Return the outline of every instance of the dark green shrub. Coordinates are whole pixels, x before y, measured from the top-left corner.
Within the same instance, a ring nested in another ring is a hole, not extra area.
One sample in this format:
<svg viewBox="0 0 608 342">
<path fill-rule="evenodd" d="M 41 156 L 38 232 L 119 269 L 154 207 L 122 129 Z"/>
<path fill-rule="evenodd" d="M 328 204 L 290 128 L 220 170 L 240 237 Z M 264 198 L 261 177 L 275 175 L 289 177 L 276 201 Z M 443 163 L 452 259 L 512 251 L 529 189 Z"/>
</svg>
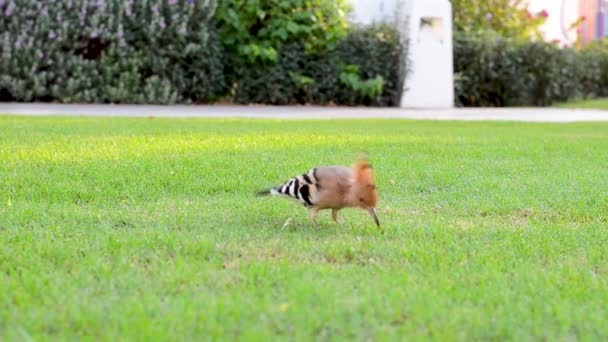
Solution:
<svg viewBox="0 0 608 342">
<path fill-rule="evenodd" d="M 584 89 L 584 93 L 589 97 L 608 97 L 608 44 L 606 40 L 601 40 L 585 47 L 580 53 L 582 59 L 580 63 L 581 67 L 581 82 Z"/>
<path fill-rule="evenodd" d="M 368 103 L 379 106 L 395 106 L 399 104 L 403 88 L 403 83 L 407 74 L 408 62 L 407 64 L 408 42 L 401 42 L 398 32 L 390 26 L 373 26 L 354 29 L 346 38 L 340 42 L 337 48 L 338 57 L 344 64 L 357 66 L 361 80 L 373 80 L 379 76 L 382 80 L 382 92 L 370 100 L 361 97 L 359 92 L 349 92 L 343 102 L 362 104 Z"/>
<path fill-rule="evenodd" d="M 475 35 L 456 34 L 454 41 L 455 93 L 457 105 L 464 106 L 547 106 L 557 101 L 562 101 L 586 95 L 581 82 L 584 72 L 581 68 L 582 54 L 572 49 L 562 49 L 551 43 L 503 39 L 489 34 Z"/>
<path fill-rule="evenodd" d="M 510 80 L 509 73 L 504 69 L 509 69 L 511 62 L 507 60 L 510 46 L 497 38 L 471 36 L 463 34 L 455 34 L 454 41 L 454 50 L 455 96 L 457 104 L 463 106 L 506 106 L 505 100 L 520 95 L 510 93 L 512 89 L 509 84 Z"/>
<path fill-rule="evenodd" d="M 0 101 L 47 101 L 80 102 L 147 103 L 203 102 L 212 100 L 226 89 L 223 72 L 223 51 L 214 27 L 214 6 L 208 2 L 185 0 L 170 0 L 161 2 L 109 0 L 74 0 L 56 1 L 13 0 L 0 2 L 0 11 L 3 15 L 0 21 Z"/>
<path fill-rule="evenodd" d="M 399 38 L 394 29 L 386 26 L 355 29 L 345 38 L 338 42 L 335 49 L 328 49 L 311 54 L 302 44 L 289 44 L 280 49 L 276 63 L 259 66 L 255 68 L 243 68 L 240 73 L 233 101 L 240 103 L 293 104 L 325 104 L 393 106 L 398 104 L 405 72 L 400 67 L 401 57 L 406 53 L 399 43 Z"/>
</svg>

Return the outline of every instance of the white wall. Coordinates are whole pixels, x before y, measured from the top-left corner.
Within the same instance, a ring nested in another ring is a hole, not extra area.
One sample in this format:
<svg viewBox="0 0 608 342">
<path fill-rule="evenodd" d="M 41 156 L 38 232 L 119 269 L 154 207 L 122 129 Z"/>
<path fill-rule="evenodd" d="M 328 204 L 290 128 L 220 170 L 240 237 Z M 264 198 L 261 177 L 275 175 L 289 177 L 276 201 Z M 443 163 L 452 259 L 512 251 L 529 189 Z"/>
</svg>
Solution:
<svg viewBox="0 0 608 342">
<path fill-rule="evenodd" d="M 398 0 L 350 0 L 354 6 L 354 11 L 352 20 L 358 23 L 365 24 L 370 24 L 376 22 L 392 22 L 395 20 L 397 4 Z"/>
</svg>

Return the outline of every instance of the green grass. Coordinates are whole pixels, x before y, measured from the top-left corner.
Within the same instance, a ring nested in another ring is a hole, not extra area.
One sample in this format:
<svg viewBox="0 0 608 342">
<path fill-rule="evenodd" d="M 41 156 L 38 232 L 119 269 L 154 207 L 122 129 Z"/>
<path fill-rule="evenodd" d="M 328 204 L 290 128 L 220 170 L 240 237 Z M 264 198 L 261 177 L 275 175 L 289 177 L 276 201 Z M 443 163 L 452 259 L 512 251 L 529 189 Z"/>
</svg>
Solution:
<svg viewBox="0 0 608 342">
<path fill-rule="evenodd" d="M 608 124 L 546 124 L 402 121 L 398 120 L 332 121 L 265 121 L 172 119 L 45 118 L 0 116 L 0 340 L 198 340 L 202 338 L 234 340 L 354 340 L 608 340 Z M 343 210 L 343 226 L 332 223 L 329 211 L 321 212 L 319 229 L 314 228 L 304 207 L 280 198 L 254 198 L 253 193 L 318 165 L 348 164 L 363 150 L 368 152 L 374 165 L 380 197 L 379 216 L 384 228 L 379 231 L 364 211 Z"/>
<path fill-rule="evenodd" d="M 565 103 L 561 103 L 556 106 L 562 108 L 583 109 L 595 109 L 608 110 L 608 99 L 592 99 L 586 100 L 580 99 L 582 100 L 577 100 Z"/>
</svg>

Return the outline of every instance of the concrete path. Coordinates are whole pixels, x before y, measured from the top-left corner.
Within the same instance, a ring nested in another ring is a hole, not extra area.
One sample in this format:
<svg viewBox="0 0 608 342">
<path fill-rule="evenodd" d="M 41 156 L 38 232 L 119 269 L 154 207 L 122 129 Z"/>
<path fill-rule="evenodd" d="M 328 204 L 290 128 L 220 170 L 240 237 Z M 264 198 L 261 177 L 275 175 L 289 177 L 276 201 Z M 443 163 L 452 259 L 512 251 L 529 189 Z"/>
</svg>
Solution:
<svg viewBox="0 0 608 342">
<path fill-rule="evenodd" d="M 179 105 L 175 106 L 123 105 L 98 105 L 30 104 L 0 103 L 0 114 L 10 114 L 43 116 L 47 115 L 76 116 L 140 117 L 177 117 L 224 118 L 302 119 L 349 119 L 380 118 L 477 121 L 488 120 L 493 121 L 560 122 L 608 121 L 608 111 L 596 110 L 581 110 L 546 108 L 478 108 L 456 109 L 420 109 L 344 107 L 283 106 L 213 106 L 201 105 L 191 106 Z"/>
</svg>

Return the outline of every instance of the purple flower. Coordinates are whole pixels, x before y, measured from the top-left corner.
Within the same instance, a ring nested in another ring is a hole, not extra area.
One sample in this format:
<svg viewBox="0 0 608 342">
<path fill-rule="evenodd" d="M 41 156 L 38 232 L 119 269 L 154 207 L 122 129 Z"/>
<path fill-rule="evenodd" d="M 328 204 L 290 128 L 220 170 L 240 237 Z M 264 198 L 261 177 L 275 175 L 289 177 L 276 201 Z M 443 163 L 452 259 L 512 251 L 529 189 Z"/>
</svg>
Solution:
<svg viewBox="0 0 608 342">
<path fill-rule="evenodd" d="M 117 39 L 118 37 L 119 39 L 124 37 L 124 32 L 122 31 L 118 31 L 116 35 Z"/>
<path fill-rule="evenodd" d="M 493 19 L 493 14 L 489 12 L 488 12 L 485 17 L 488 21 Z"/>
<path fill-rule="evenodd" d="M 96 0 L 93 2 L 93 6 L 96 7 L 100 7 L 104 4 L 104 0 Z"/>
<path fill-rule="evenodd" d="M 57 36 L 55 32 L 51 31 L 50 33 L 49 31 L 48 38 L 54 40 L 56 37 L 57 39 Z"/>
<path fill-rule="evenodd" d="M 90 38 L 94 39 L 98 37 L 99 35 L 100 34 L 96 31 L 94 31 L 90 33 Z"/>
<path fill-rule="evenodd" d="M 194 4 L 195 0 L 188 0 L 186 1 L 190 4 Z"/>
<path fill-rule="evenodd" d="M 21 47 L 22 43 L 22 41 L 20 37 L 15 43 L 14 46 L 17 50 L 18 49 Z"/>
<path fill-rule="evenodd" d="M 159 7 L 158 5 L 154 5 L 152 8 L 152 10 L 154 13 L 158 13 L 159 11 Z"/>
<path fill-rule="evenodd" d="M 46 7 L 44 7 L 41 12 L 41 16 L 46 17 L 48 17 L 48 8 Z"/>
<path fill-rule="evenodd" d="M 185 26 L 184 26 L 180 28 L 179 33 L 182 34 L 186 34 L 187 30 Z"/>
<path fill-rule="evenodd" d="M 11 6 L 7 7 L 4 13 L 4 15 L 8 17 L 11 16 L 12 12 L 12 8 L 10 7 Z"/>
<path fill-rule="evenodd" d="M 44 57 L 44 53 L 42 51 L 38 50 L 37 51 L 36 53 L 39 59 L 43 59 Z"/>
<path fill-rule="evenodd" d="M 6 1 L 4 0 L 0 0 L 0 7 L 5 5 Z"/>
<path fill-rule="evenodd" d="M 168 4 L 170 5 L 174 5 L 177 4 L 177 0 L 168 0 Z"/>
<path fill-rule="evenodd" d="M 163 30 L 166 26 L 166 24 L 164 20 L 165 19 L 161 19 L 159 25 Z"/>
</svg>

